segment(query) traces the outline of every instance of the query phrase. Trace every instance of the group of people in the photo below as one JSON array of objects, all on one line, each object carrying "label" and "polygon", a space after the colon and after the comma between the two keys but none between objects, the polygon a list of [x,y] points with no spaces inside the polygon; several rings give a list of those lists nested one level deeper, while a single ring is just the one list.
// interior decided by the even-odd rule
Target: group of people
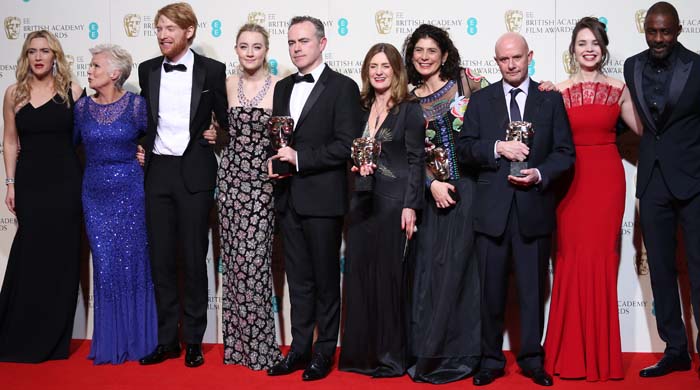
[{"label": "group of people", "polygon": [[[471,377],[475,385],[486,385],[504,375],[503,332],[509,273],[515,275],[520,311],[520,345],[516,346],[518,366],[538,385],[552,386],[552,375],[593,380],[623,379],[617,300],[619,233],[624,208],[625,178],[615,141],[619,120],[641,137],[637,185],[643,234],[648,255],[659,335],[668,344],[661,361],[639,372],[644,378],[692,368],[677,292],[676,230],[679,223],[684,233],[695,321],[700,324],[700,245],[694,238],[700,227],[700,137],[700,58],[676,41],[682,29],[674,6],[659,1],[648,10],[645,22],[647,50],[625,61],[625,83],[605,75],[609,43],[604,23],[584,16],[574,27],[569,48],[574,74],[561,84],[537,83],[527,75],[533,54],[522,35],[507,32],[495,42],[495,58],[503,79],[493,84],[460,65],[460,54],[445,30],[425,23],[406,38],[402,52],[387,42],[371,46],[363,61],[360,86],[322,62],[327,41],[322,21],[308,15],[291,18],[288,31],[289,55],[298,72],[279,80],[267,70],[268,34],[259,24],[245,24],[235,37],[239,71],[225,80],[225,65],[190,50],[197,31],[197,18],[188,3],[168,4],[154,17],[161,55],[139,65],[140,97],[122,89],[133,65],[129,53],[114,44],[93,47],[87,82],[96,93],[87,97],[73,80],[59,42],[46,30],[28,34],[17,65],[17,83],[9,87],[4,98],[4,150],[8,208],[17,215],[18,227],[0,296],[0,361],[36,362],[67,357],[77,293],[82,210],[93,256],[95,324],[90,356],[96,364],[137,360],[145,366],[181,356],[181,339],[186,347],[184,364],[193,368],[205,363],[200,345],[206,327],[208,214],[216,203],[221,236],[224,361],[281,376],[303,369],[302,380],[322,380],[332,369],[341,320],[339,251],[346,224],[345,313],[338,369],[378,377],[410,376],[414,381],[440,384]],[[284,357],[276,343],[272,307],[271,244],[276,224],[281,231],[291,307],[292,344]],[[292,117],[293,141],[275,150],[266,126],[273,117]],[[382,145],[375,162],[351,164],[351,144],[360,137]],[[553,234],[556,238],[553,288],[546,337],[543,345],[545,287]],[[76,144],[84,144],[86,169],[83,174],[75,152]],[[183,257],[183,287],[178,289],[177,256]],[[212,145],[226,139],[218,167]],[[275,171],[274,159],[289,166],[291,175]],[[349,186],[348,175],[364,185]]]}]

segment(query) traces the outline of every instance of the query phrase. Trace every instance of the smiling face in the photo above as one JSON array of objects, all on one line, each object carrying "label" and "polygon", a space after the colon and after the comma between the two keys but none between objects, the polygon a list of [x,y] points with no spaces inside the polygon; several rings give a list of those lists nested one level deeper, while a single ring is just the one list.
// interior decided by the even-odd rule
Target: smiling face
[{"label": "smiling face", "polygon": [[54,53],[49,46],[48,40],[42,37],[38,37],[31,40],[26,54],[28,59],[31,72],[38,78],[43,78],[51,72],[55,58]]},{"label": "smiling face", "polygon": [[265,60],[268,50],[265,44],[265,40],[262,34],[257,32],[245,31],[239,35],[236,46],[236,51],[241,66],[244,70],[252,73],[258,70],[264,66]]},{"label": "smiling face", "polygon": [[161,15],[158,20],[156,26],[157,38],[161,52],[170,62],[176,62],[184,56],[189,47],[188,39],[192,37],[194,33],[194,28],[193,26],[183,29],[165,16]]},{"label": "smiling face", "polygon": [[118,71],[114,70],[107,53],[102,52],[93,55],[88,70],[88,82],[91,89],[99,90],[109,85],[112,85],[118,78]]},{"label": "smiling face", "polygon": [[528,66],[533,57],[533,52],[529,50],[526,41],[520,36],[513,33],[508,33],[500,38],[497,43],[495,51],[496,53],[495,59],[498,65],[504,80],[513,87],[519,86],[528,76]]},{"label": "smiling face", "polygon": [[424,80],[427,80],[435,76],[439,76],[441,65],[447,60],[447,53],[443,53],[438,44],[433,38],[420,38],[415,45],[412,56],[412,60],[414,67]]},{"label": "smiling face", "polygon": [[291,25],[288,31],[288,46],[290,58],[301,74],[306,74],[310,72],[322,63],[322,53],[325,48],[327,41],[325,37],[319,39],[316,34],[316,28],[309,20]]},{"label": "smiling face", "polygon": [[370,84],[375,91],[376,94],[380,94],[387,91],[391,86],[394,74],[393,69],[385,53],[379,52],[372,57],[369,63],[368,72]]},{"label": "smiling face", "polygon": [[673,48],[677,44],[677,39],[681,31],[681,27],[676,23],[671,15],[660,13],[653,13],[647,15],[645,19],[645,37],[652,57],[661,60],[665,59],[670,55]]},{"label": "smiling face", "polygon": [[588,70],[594,70],[599,69],[602,58],[602,49],[597,39],[591,30],[587,28],[584,28],[579,31],[576,37],[574,48],[574,53],[575,59],[581,69]]}]

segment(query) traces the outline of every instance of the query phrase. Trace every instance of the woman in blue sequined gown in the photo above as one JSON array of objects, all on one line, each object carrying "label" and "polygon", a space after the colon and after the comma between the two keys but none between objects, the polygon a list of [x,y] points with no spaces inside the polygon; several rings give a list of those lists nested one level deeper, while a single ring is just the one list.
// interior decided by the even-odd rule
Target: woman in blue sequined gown
[{"label": "woman in blue sequined gown", "polygon": [[145,202],[143,186],[143,172],[135,158],[137,140],[145,131],[147,124],[147,107],[143,98],[120,88],[128,77],[132,64],[130,55],[123,49],[115,45],[100,45],[90,50],[93,56],[88,73],[89,86],[96,91],[95,95],[83,98],[75,104],[75,133],[84,145],[86,161],[82,196],[86,227],[93,259],[94,305],[94,329],[89,357],[96,364],[118,364],[128,360],[137,360],[152,351],[157,343],[157,318],[149,258],[145,222]]}]

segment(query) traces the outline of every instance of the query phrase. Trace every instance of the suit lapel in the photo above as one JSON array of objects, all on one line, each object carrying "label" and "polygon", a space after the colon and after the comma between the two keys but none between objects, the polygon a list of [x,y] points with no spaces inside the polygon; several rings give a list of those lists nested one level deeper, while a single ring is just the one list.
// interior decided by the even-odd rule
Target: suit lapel
[{"label": "suit lapel", "polygon": [[509,122],[509,117],[508,112],[506,109],[506,103],[505,96],[503,90],[503,86],[502,81],[499,81],[495,87],[494,85],[492,97],[490,97],[491,105],[494,111],[495,118],[499,124],[498,128],[504,131],[500,134],[496,134],[497,140],[505,136],[506,129]]},{"label": "suit lapel", "polygon": [[283,106],[282,110],[281,115],[287,116],[291,116],[290,109],[290,102],[291,94],[293,89],[294,83],[291,76],[284,79],[282,91],[282,100]]},{"label": "suit lapel", "polygon": [[637,57],[634,66],[634,84],[636,97],[642,112],[646,120],[645,123],[649,125],[651,130],[655,133],[657,132],[656,124],[652,117],[643,94],[643,70],[646,63],[647,53],[646,51]]},{"label": "suit lapel", "polygon": [[326,65],[324,70],[319,78],[318,82],[316,82],[308,98],[305,103],[296,126],[297,128],[301,125],[316,102],[326,87],[326,83],[331,71],[330,67]]},{"label": "suit lapel", "polygon": [[204,82],[206,77],[206,70],[203,65],[200,56],[196,53],[193,52],[194,56],[193,69],[193,76],[191,93],[190,116],[190,124],[192,123],[196,114],[199,103],[204,86]]},{"label": "suit lapel", "polygon": [[685,63],[684,47],[678,47],[679,52],[678,59],[674,67],[672,74],[672,78],[670,83],[668,100],[664,109],[663,119],[662,123],[667,123],[667,122],[673,114],[673,110],[677,104],[690,74],[693,64],[692,59]]},{"label": "suit lapel", "polygon": [[539,84],[530,79],[530,83],[526,100],[525,108],[523,118],[524,121],[533,122],[540,108],[543,98],[542,94],[538,88]]},{"label": "suit lapel", "polygon": [[153,123],[158,123],[159,103],[159,97],[161,77],[161,70],[163,59],[163,57],[159,57],[154,63],[150,71],[149,78],[149,104],[150,104]]}]

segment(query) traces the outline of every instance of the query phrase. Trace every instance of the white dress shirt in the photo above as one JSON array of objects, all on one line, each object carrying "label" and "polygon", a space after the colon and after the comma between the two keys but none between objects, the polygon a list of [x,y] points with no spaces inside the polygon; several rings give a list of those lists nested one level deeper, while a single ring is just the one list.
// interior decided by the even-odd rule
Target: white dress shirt
[{"label": "white dress shirt", "polygon": [[[314,79],[314,82],[300,82],[294,84],[290,98],[289,106],[290,114],[294,121],[294,129],[296,129],[302,111],[315,85],[319,79],[326,66],[325,63],[322,63],[310,72]],[[297,154],[296,161],[296,170],[299,171],[298,158]],[[300,71],[299,75],[303,75]]]},{"label": "white dress shirt", "polygon": [[171,62],[166,59],[163,61],[174,65],[183,64],[187,67],[186,71],[176,71],[166,72],[161,66],[161,76],[159,98],[159,107],[156,138],[153,153],[162,155],[182,156],[190,140],[190,108],[192,89],[194,54],[190,49],[178,62]]}]

